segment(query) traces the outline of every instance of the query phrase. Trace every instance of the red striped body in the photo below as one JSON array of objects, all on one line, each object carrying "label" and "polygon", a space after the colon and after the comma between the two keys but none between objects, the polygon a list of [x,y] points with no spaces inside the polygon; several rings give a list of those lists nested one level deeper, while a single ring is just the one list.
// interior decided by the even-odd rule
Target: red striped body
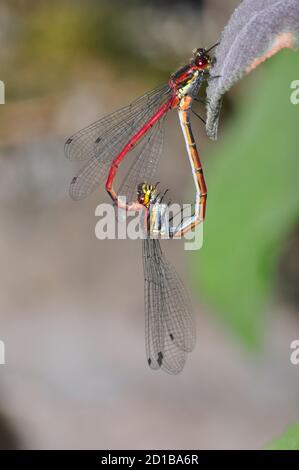
[{"label": "red striped body", "polygon": [[[143,205],[135,201],[128,204],[124,204],[118,201],[118,193],[114,190],[113,185],[117,172],[119,166],[125,157],[151,128],[171,109],[178,106],[184,97],[189,96],[190,105],[193,99],[193,93],[197,94],[201,82],[204,78],[211,64],[211,60],[205,49],[199,49],[195,51],[194,58],[186,65],[182,67],[170,77],[168,84],[172,91],[172,95],[130,139],[114,159],[111,165],[105,186],[107,191],[114,202],[120,207],[130,210],[142,209]],[[198,175],[197,179],[202,195],[202,203],[201,220],[204,220],[205,210],[205,206],[206,190],[199,157],[195,147],[192,156],[192,165],[195,165]],[[190,125],[188,121],[188,126],[184,126],[183,132],[188,134],[187,140],[193,139]]]},{"label": "red striped body", "polygon": [[151,128],[162,116],[177,105],[179,100],[175,94],[165,103],[161,107],[146,123],[128,142],[125,146],[112,162],[108,176],[105,187],[107,191],[113,200],[116,201],[118,196],[113,187],[113,182],[119,166],[124,158],[127,154]]}]

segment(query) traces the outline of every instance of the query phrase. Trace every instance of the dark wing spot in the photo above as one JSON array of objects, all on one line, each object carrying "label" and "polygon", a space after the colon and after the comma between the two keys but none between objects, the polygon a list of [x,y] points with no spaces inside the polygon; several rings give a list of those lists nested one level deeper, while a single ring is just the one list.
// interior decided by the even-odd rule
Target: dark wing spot
[{"label": "dark wing spot", "polygon": [[67,139],[66,144],[70,144],[73,140],[71,137]]},{"label": "dark wing spot", "polygon": [[151,358],[149,358],[148,361],[149,366],[150,366],[152,361],[151,362]]},{"label": "dark wing spot", "polygon": [[172,334],[169,335],[171,340],[173,341],[174,338]]},{"label": "dark wing spot", "polygon": [[159,352],[158,355],[157,364],[158,362],[159,367],[161,367],[163,359],[163,355],[162,352]]},{"label": "dark wing spot", "polygon": [[71,184],[72,185],[77,181],[77,177],[76,176],[72,179]]},{"label": "dark wing spot", "polygon": [[99,143],[101,139],[101,137],[98,137],[95,141],[95,143]]}]

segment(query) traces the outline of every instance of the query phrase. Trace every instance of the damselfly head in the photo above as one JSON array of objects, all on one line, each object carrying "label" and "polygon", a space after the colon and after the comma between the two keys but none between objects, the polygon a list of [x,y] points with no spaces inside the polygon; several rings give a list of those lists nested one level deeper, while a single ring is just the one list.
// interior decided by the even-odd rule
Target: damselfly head
[{"label": "damselfly head", "polygon": [[154,201],[158,183],[155,185],[153,185],[145,183],[141,183],[138,185],[137,192],[137,196],[138,202],[148,208],[150,204]]},{"label": "damselfly head", "polygon": [[206,70],[210,68],[212,64],[212,59],[209,54],[207,50],[203,48],[201,48],[193,50],[194,62],[196,66],[197,66],[199,70]]}]

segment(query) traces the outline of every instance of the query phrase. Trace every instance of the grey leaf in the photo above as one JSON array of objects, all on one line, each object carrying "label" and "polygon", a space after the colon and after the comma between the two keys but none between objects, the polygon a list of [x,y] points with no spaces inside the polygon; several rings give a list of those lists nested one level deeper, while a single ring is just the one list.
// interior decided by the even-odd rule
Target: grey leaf
[{"label": "grey leaf", "polygon": [[220,44],[216,52],[216,62],[211,71],[211,76],[221,76],[210,81],[207,93],[208,104],[206,130],[210,138],[217,139],[218,123],[222,96],[243,76],[255,68],[262,62],[276,53],[283,48],[289,48],[294,49],[299,48],[299,0],[244,0],[234,12],[223,32]]}]

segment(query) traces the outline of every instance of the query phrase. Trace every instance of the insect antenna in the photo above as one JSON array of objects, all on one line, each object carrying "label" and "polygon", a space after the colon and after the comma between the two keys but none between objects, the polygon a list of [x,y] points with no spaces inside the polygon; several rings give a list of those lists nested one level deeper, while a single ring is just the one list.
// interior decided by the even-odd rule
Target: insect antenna
[{"label": "insect antenna", "polygon": [[218,42],[215,44],[207,50],[206,49],[206,53],[209,53],[210,52],[220,44],[220,42]]}]

